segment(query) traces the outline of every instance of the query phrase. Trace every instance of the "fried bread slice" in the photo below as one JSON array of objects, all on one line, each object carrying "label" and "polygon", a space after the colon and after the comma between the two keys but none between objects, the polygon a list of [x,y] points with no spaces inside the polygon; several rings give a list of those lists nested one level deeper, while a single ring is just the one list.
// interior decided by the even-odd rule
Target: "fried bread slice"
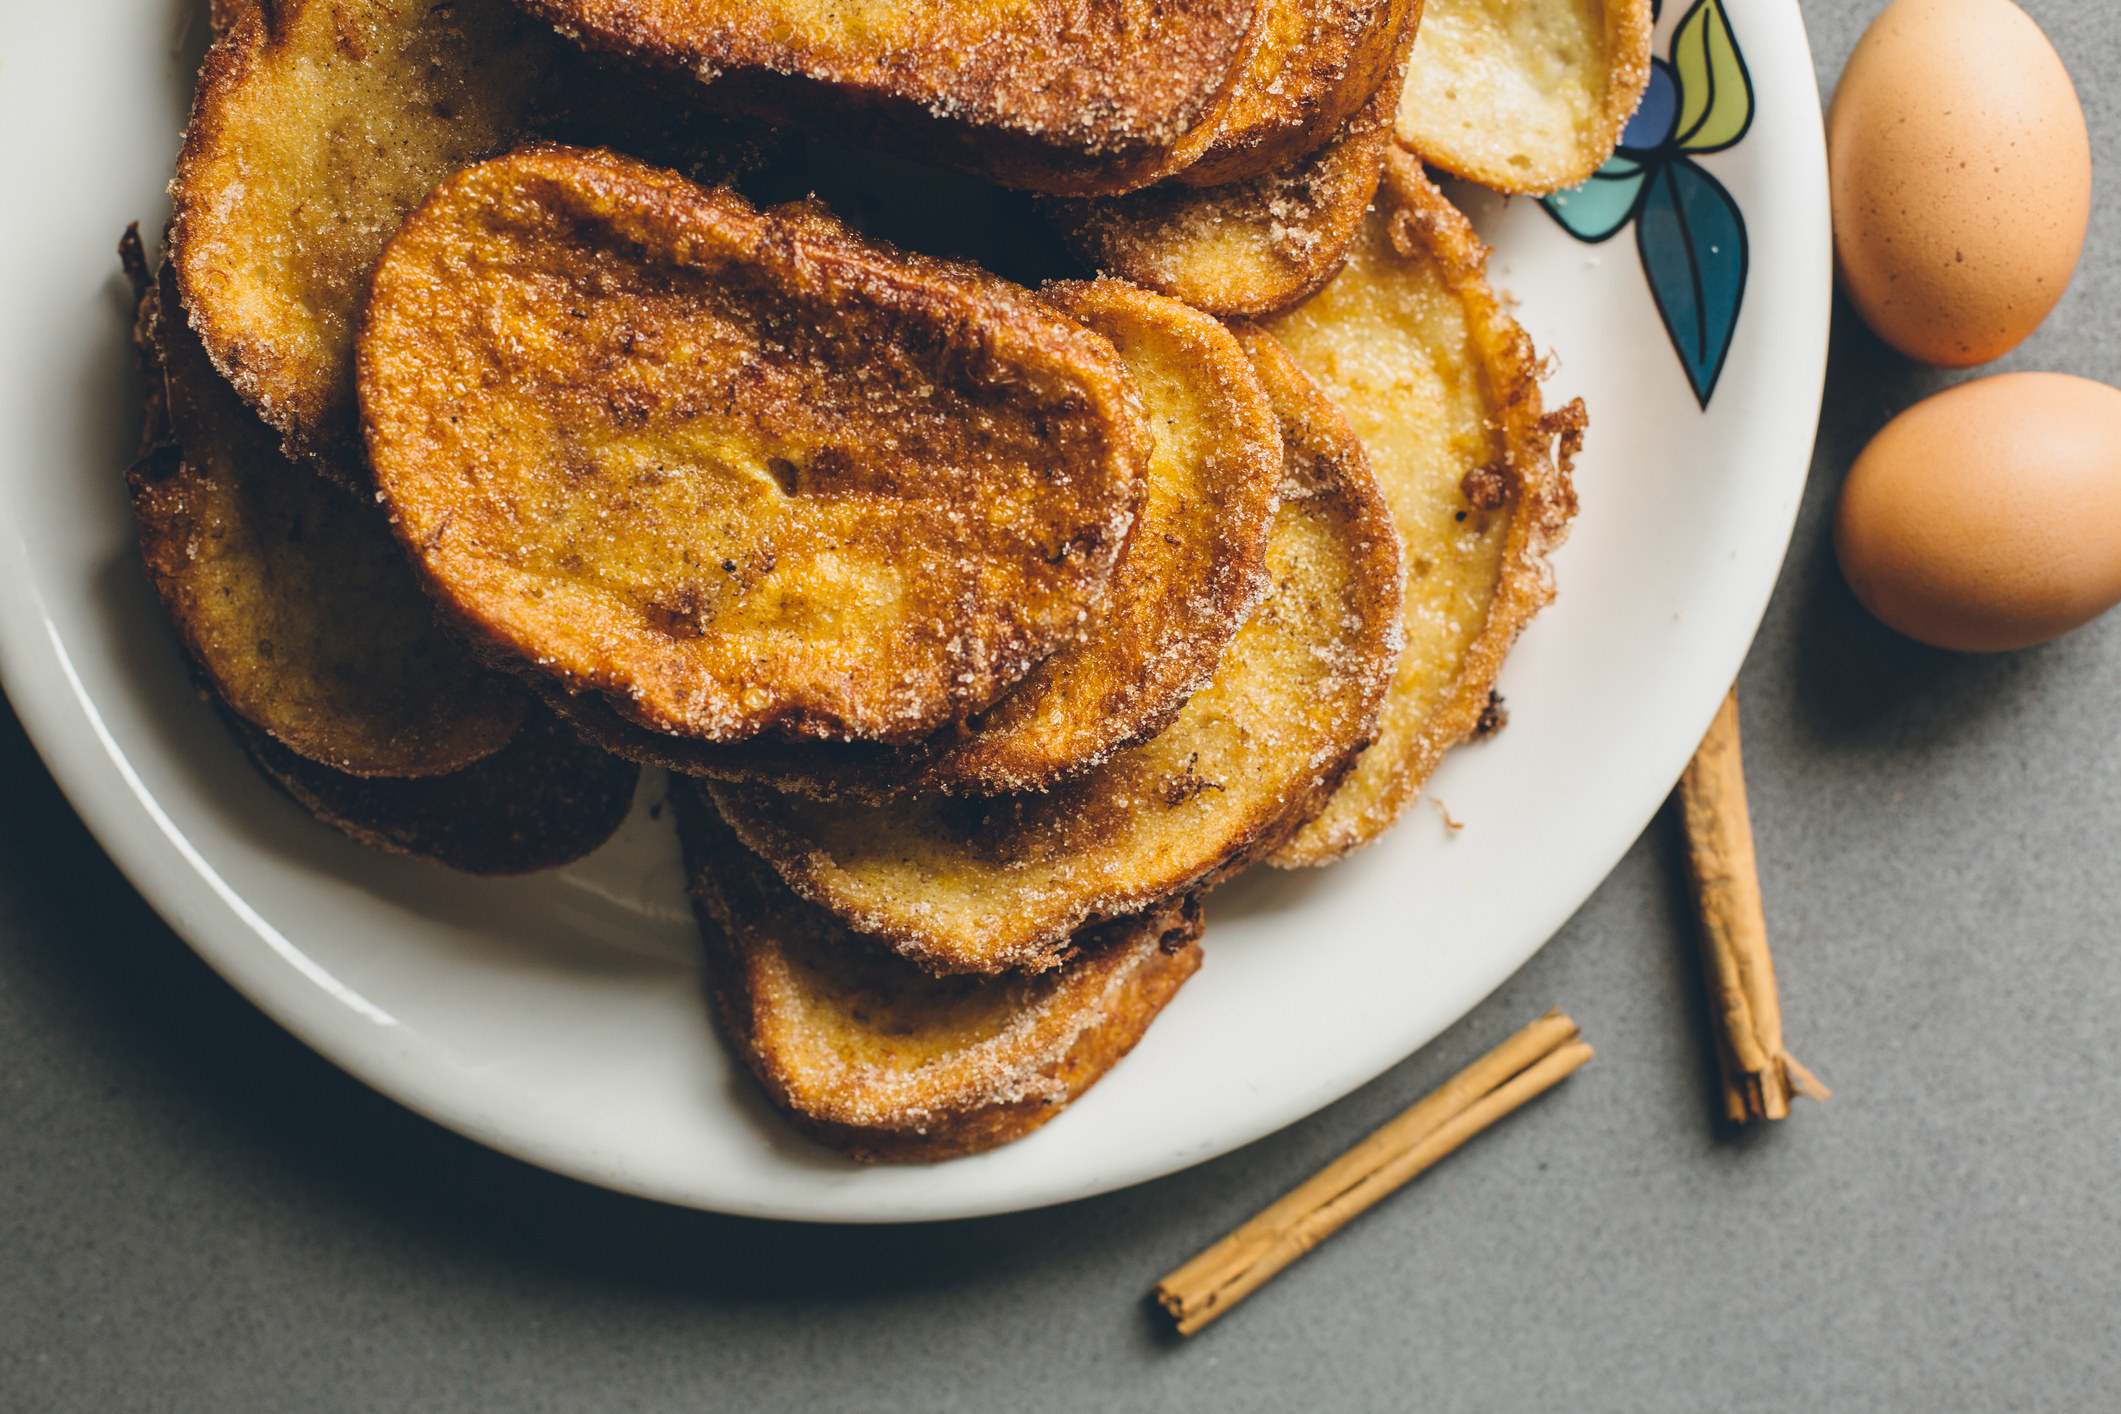
[{"label": "fried bread slice", "polygon": [[1083,639],[1060,648],[987,712],[929,741],[893,751],[861,743],[788,743],[769,739],[728,745],[675,741],[628,725],[594,700],[555,700],[556,709],[603,747],[648,763],[718,779],[755,782],[818,796],[882,801],[915,790],[978,794],[1041,790],[1092,769],[1116,752],[1160,731],[1215,669],[1225,647],[1265,589],[1266,547],[1281,479],[1282,443],[1274,412],[1246,354],[1223,326],[1196,310],[1122,282],[1096,281],[1049,285],[1041,297],[1113,342],[1140,389],[1152,442],[1139,518],[1115,573],[1110,599]]},{"label": "fried bread slice", "polygon": [[1586,181],[1611,156],[1650,79],[1653,12],[1652,0],[1428,0],[1398,109],[1397,139],[1433,166],[1501,192],[1543,194]]},{"label": "fried bread slice", "polygon": [[[518,693],[513,698],[520,724],[494,750],[446,773],[415,777],[357,777],[301,755],[216,696],[215,703],[258,768],[316,817],[364,843],[481,874],[514,874],[561,865],[594,849],[614,831],[629,810],[639,768],[587,748],[548,714],[531,710]],[[119,251],[139,299],[134,339],[145,384],[141,455],[128,477],[135,488],[188,474],[170,423],[163,346],[194,345],[191,357],[203,370],[205,357],[179,319],[166,332],[161,312],[165,298],[175,308],[174,282],[152,279],[135,229],[129,229]],[[262,457],[279,457],[279,449],[208,369],[176,377],[207,379],[257,439]],[[314,487],[325,484],[291,465],[282,474]],[[236,592],[247,594],[241,574],[233,578]],[[213,684],[195,656],[194,667]]]},{"label": "fried bread slice", "polygon": [[1278,169],[1227,186],[1197,187],[1168,182],[1117,197],[1045,201],[1041,204],[1071,248],[1092,265],[1221,316],[1257,316],[1287,308],[1316,290],[1335,274],[1360,230],[1390,144],[1396,90],[1389,82],[1323,146]]},{"label": "fried bread slice", "polygon": [[1380,733],[1330,803],[1271,862],[1286,866],[1326,863],[1373,839],[1400,816],[1448,749],[1476,729],[1497,671],[1520,630],[1554,593],[1546,555],[1562,539],[1576,506],[1568,468],[1584,428],[1581,403],[1543,417],[1535,350],[1486,282],[1486,251],[1468,223],[1405,153],[1390,155],[1379,199],[1345,270],[1310,301],[1264,325],[1340,407],[1365,446],[1397,525],[1406,559],[1406,645],[1383,709]]},{"label": "fried bread slice", "polygon": [[1399,64],[1421,18],[1424,0],[1261,0],[1260,37],[1217,122],[1214,139],[1197,160],[1179,170],[1170,180],[1196,187],[1224,187],[1297,163],[1337,138],[1383,88],[1398,92]]},{"label": "fried bread slice", "polygon": [[984,794],[1040,790],[1093,769],[1118,751],[1161,731],[1214,672],[1234,634],[1267,589],[1267,549],[1279,492],[1281,441],[1272,406],[1242,348],[1214,319],[1169,299],[1115,280],[1049,285],[1041,297],[1113,342],[1140,389],[1153,443],[1137,525],[1115,575],[1111,598],[1085,639],[1042,661],[1020,686],[950,739],[920,778],[921,787]]},{"label": "fried bread slice", "polygon": [[1174,893],[1206,886],[1274,848],[1324,803],[1371,734],[1399,646],[1400,561],[1388,511],[1360,457],[1319,457],[1307,439],[1288,445],[1283,497],[1268,544],[1269,592],[1226,650],[1216,673],[1162,733],[1075,780],[1042,793],[981,798],[923,795],[880,806],[822,802],[756,787],[709,783],[715,802],[744,843],[767,858],[796,892],[936,973],[1048,969],[1059,962],[1073,933],[1090,920],[1124,915]]},{"label": "fried bread slice", "polygon": [[1065,964],[1044,974],[939,978],[851,933],[827,912],[793,894],[768,865],[744,847],[696,788],[680,781],[672,791],[692,894],[709,955],[710,981],[723,1033],[775,1105],[818,1141],[865,1162],[928,1162],[984,1151],[1023,1136],[1052,1119],[1127,1053],[1201,960],[1198,901],[1179,899],[1078,934]]},{"label": "fried bread slice", "polygon": [[701,100],[718,108],[910,154],[1015,187],[1060,192],[1121,191],[1152,180],[1171,166],[1176,147],[1211,118],[1256,43],[1255,0],[1104,0],[1095,6],[1051,0],[927,0],[521,0],[525,7],[590,47],[705,81]]},{"label": "fried bread slice", "polygon": [[490,652],[607,697],[641,725],[709,740],[739,740],[773,729],[792,736],[908,740],[987,708],[1100,606],[1131,526],[1147,441],[1138,394],[1112,345],[997,276],[863,241],[815,205],[757,213],[742,198],[607,152],[539,146],[468,169],[443,183],[393,237],[375,275],[357,353],[364,425],[379,490],[432,591]]},{"label": "fried bread slice", "polygon": [[514,875],[555,868],[586,855],[610,838],[630,811],[640,768],[593,749],[543,709],[535,709],[503,751],[449,774],[412,779],[362,779],[298,756],[241,718],[229,717],[255,764],[286,793],[324,823],[373,848],[410,855],[476,875]]},{"label": "fried bread slice", "polygon": [[178,308],[168,263],[144,301],[177,453],[143,459],[127,477],[146,569],[197,670],[231,711],[294,753],[353,775],[408,777],[452,773],[504,748],[525,718],[528,696],[507,677],[478,664],[462,642],[438,622],[380,511],[287,460],[273,435],[218,377]]},{"label": "fried bread slice", "polygon": [[187,310],[216,366],[282,436],[287,450],[350,487],[366,484],[356,418],[352,355],[357,314],[383,243],[436,182],[464,165],[539,138],[614,145],[712,182],[760,162],[771,145],[758,130],[660,103],[637,76],[605,75],[547,28],[500,0],[217,0],[217,37],[206,56],[176,172],[171,246]]}]

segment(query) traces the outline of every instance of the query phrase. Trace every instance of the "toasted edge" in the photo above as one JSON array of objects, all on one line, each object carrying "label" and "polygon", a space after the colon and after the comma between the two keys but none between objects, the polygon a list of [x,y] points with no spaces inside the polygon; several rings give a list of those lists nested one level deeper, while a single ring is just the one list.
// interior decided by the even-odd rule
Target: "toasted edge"
[{"label": "toasted edge", "polygon": [[1216,187],[1240,182],[1297,162],[1329,142],[1385,93],[1384,122],[1396,111],[1404,54],[1412,45],[1423,8],[1422,0],[1261,0],[1269,33],[1249,62],[1212,144],[1173,179],[1191,187]]},{"label": "toasted edge", "polygon": [[356,778],[298,756],[225,709],[224,714],[258,769],[316,818],[370,848],[417,857],[477,876],[517,875],[559,867],[590,853],[609,839],[630,812],[640,768],[594,749],[546,712],[536,709],[505,750],[449,775],[404,779]]},{"label": "toasted edge", "polygon": [[251,329],[243,314],[206,295],[204,270],[196,268],[227,244],[207,234],[226,219],[225,200],[218,202],[206,179],[219,148],[227,139],[231,107],[275,41],[273,14],[263,0],[213,0],[209,17],[213,38],[203,58],[171,186],[173,206],[168,235],[169,258],[185,296],[180,305],[216,369],[282,438],[287,455],[307,459],[320,474],[354,491],[365,483],[350,388],[327,388],[288,371],[297,360]]},{"label": "toasted edge", "polygon": [[1387,161],[1382,201],[1387,203],[1394,247],[1406,254],[1418,246],[1438,267],[1465,306],[1477,351],[1489,378],[1493,421],[1502,435],[1504,456],[1498,468],[1514,508],[1496,594],[1481,632],[1467,650],[1451,686],[1410,742],[1378,741],[1371,750],[1400,752],[1403,758],[1387,789],[1350,820],[1335,820],[1330,807],[1269,860],[1279,868],[1328,864],[1377,838],[1405,812],[1449,749],[1477,732],[1488,709],[1496,675],[1521,630],[1556,593],[1548,554],[1562,542],[1578,506],[1571,473],[1588,421],[1580,398],[1551,415],[1543,411],[1539,383],[1544,369],[1530,341],[1485,279],[1488,252],[1469,222],[1427,177],[1415,157],[1395,151]]},{"label": "toasted edge", "polygon": [[[917,782],[920,787],[983,794],[1041,790],[1083,774],[1118,751],[1160,732],[1213,674],[1225,648],[1266,589],[1266,549],[1278,499],[1281,440],[1272,405],[1243,350],[1220,324],[1197,310],[1132,285],[1108,280],[1052,284],[1041,297],[1114,343],[1144,385],[1146,407],[1163,358],[1181,368],[1211,425],[1193,431],[1210,443],[1203,459],[1189,467],[1191,483],[1207,491],[1199,511],[1185,492],[1164,498],[1148,487],[1109,597],[1085,639],[1058,650],[972,725],[970,733],[951,735]],[[1208,544],[1188,546],[1180,539],[1195,532]]]},{"label": "toasted edge", "polygon": [[1258,316],[1294,305],[1329,281],[1345,261],[1378,186],[1385,152],[1392,142],[1392,84],[1388,84],[1323,145],[1284,168],[1225,186],[1197,187],[1166,183],[1115,198],[1045,202],[1045,211],[1072,250],[1092,265],[1220,316]]},{"label": "toasted edge", "polygon": [[[368,270],[357,269],[363,244],[380,245],[428,188],[458,166],[541,136],[616,146],[721,180],[755,169],[771,157],[776,141],[674,103],[648,75],[605,73],[506,0],[330,0],[212,0],[212,43],[204,56],[171,186],[170,253],[178,268],[185,311],[217,370],[280,436],[285,453],[358,494],[371,489],[358,427],[350,340],[340,356],[325,329],[356,324]],[[447,43],[451,57],[479,56],[436,72],[448,81],[441,102],[374,57],[436,39],[442,15],[461,38]],[[303,285],[273,262],[291,246],[307,255],[312,235],[341,248],[298,265],[339,275],[327,293]],[[287,93],[313,98],[334,118],[353,110],[363,121],[328,125],[282,105]],[[329,176],[291,184],[273,165],[284,159],[321,164]],[[305,228],[294,213],[318,210],[331,220]],[[265,154],[252,150],[261,126],[274,134]],[[366,209],[378,194],[390,196],[385,210]]]},{"label": "toasted edge", "polygon": [[[154,338],[152,366],[161,383],[151,402],[141,456],[126,474],[143,566],[195,668],[226,706],[300,755],[356,776],[409,777],[451,773],[505,748],[525,718],[529,700],[510,680],[478,665],[431,613],[380,514],[283,456],[270,432],[218,377],[179,308],[171,265],[168,261],[142,298],[137,336]],[[340,587],[337,598],[375,603],[376,573],[402,572],[402,591],[391,603],[401,641],[428,655],[385,664],[378,656],[360,660],[385,671],[350,673],[327,652],[307,651],[332,631],[298,633],[291,643],[281,631],[301,621],[311,605],[284,601],[295,585],[274,576],[271,550],[245,557],[262,542],[248,533],[291,509],[294,529],[319,510],[340,529],[335,535],[275,547],[309,570],[313,587],[355,566],[357,594]],[[223,566],[279,612],[268,620],[224,613],[222,597],[196,579],[217,528],[240,526]],[[253,641],[257,629],[272,629],[278,646]],[[362,683],[391,685],[389,693],[364,692]],[[125,259],[145,261],[136,239]],[[426,637],[413,630],[406,614],[418,615]]]},{"label": "toasted edge", "polygon": [[[1125,0],[1058,15],[1048,34],[998,32],[978,44],[900,45],[866,54],[824,57],[775,25],[765,5],[749,24],[688,23],[685,4],[654,0],[520,0],[524,7],[590,50],[611,54],[701,83],[701,102],[717,109],[893,150],[1016,188],[1074,195],[1125,190],[1156,180],[1199,156],[1258,42],[1260,0],[1188,0],[1185,7]],[[1137,20],[1128,7],[1156,12],[1136,28],[1063,59],[1063,41],[1084,39],[1100,23]]]},{"label": "toasted edge", "polygon": [[[1627,123],[1639,104],[1650,78],[1654,20],[1651,0],[1600,0],[1605,22],[1606,53],[1606,91],[1594,128],[1578,145],[1570,161],[1543,169],[1513,172],[1434,135],[1417,132],[1414,118],[1394,119],[1397,144],[1436,168],[1505,194],[1545,195],[1587,181],[1615,152]],[[1407,110],[1404,98],[1394,109],[1403,115]],[[1405,78],[1397,86],[1405,91]]]},{"label": "toasted edge", "polygon": [[1330,494],[1348,504],[1350,519],[1373,528],[1381,543],[1377,553],[1389,562],[1385,612],[1376,615],[1375,635],[1384,646],[1374,656],[1346,737],[1345,749],[1293,800],[1278,826],[1215,877],[1219,881],[1274,855],[1325,807],[1376,737],[1381,709],[1393,680],[1403,635],[1404,567],[1391,513],[1364,447],[1335,404],[1273,336],[1248,321],[1233,321],[1230,327],[1257,371],[1283,430],[1283,501]]},{"label": "toasted edge", "polygon": [[135,370],[140,382],[142,398],[141,428],[129,477],[143,472],[143,465],[151,460],[178,455],[169,416],[166,384],[161,355],[161,284],[149,260],[136,222],[128,224],[117,246],[121,268],[130,286],[135,304],[131,336]]},{"label": "toasted edge", "polygon": [[[722,1034],[777,1108],[817,1141],[862,1162],[933,1162],[988,1150],[1026,1135],[1054,1118],[1129,1052],[1201,960],[1198,899],[1173,899],[1137,915],[1086,930],[1075,939],[1076,954],[1059,971],[1020,986],[1029,996],[1005,1030],[908,1070],[846,1063],[820,1071],[800,1043],[802,981],[788,951],[789,938],[809,934],[815,947],[874,949],[792,893],[765,862],[747,850],[696,787],[679,780],[671,792],[692,895],[709,959],[709,981]],[[959,979],[940,982],[900,959],[875,957],[867,964],[888,973],[902,968],[905,989],[1012,986],[1007,980]]]},{"label": "toasted edge", "polygon": [[[1133,852],[1106,859],[1099,878],[1020,885],[1009,913],[986,903],[976,925],[913,891],[849,868],[835,857],[817,829],[827,807],[759,787],[709,782],[708,793],[742,841],[770,862],[794,891],[934,973],[1038,971],[1058,965],[1070,935],[1090,920],[1127,914],[1160,898],[1225,880],[1275,850],[1329,799],[1372,737],[1398,649],[1405,578],[1390,512],[1360,449],[1329,432],[1305,443],[1329,449],[1322,457],[1301,448],[1276,517],[1330,515],[1346,565],[1339,592],[1352,608],[1336,627],[1345,631],[1346,690],[1315,706],[1307,727],[1317,739],[1275,757],[1280,785],[1242,794],[1242,810],[1217,821],[1212,837],[1189,834],[1184,851],[1165,850],[1173,834],[1137,841]],[[1018,795],[955,803],[918,797],[891,807],[911,812],[895,822],[871,821],[864,828],[895,841],[927,828],[964,841],[931,865],[946,879],[953,870],[992,871],[995,878],[1023,879],[1023,862],[972,842],[1011,828],[1019,813],[1045,817],[1040,833],[1066,832],[1070,816],[1092,803],[1130,812],[1144,807],[1142,792],[1168,792],[1161,804],[1170,809],[1221,785],[1192,775],[1198,752],[1174,766],[1188,748],[1186,712],[1222,713],[1213,680],[1164,732],[1133,750],[1161,753],[1150,761],[1120,755],[1099,771],[1056,789],[1073,796]],[[1217,678],[1243,660],[1241,632],[1219,666]],[[1101,842],[1122,832],[1102,821],[1092,825]],[[1248,686],[1241,670],[1229,692],[1241,701]],[[1271,595],[1254,617],[1278,602]]]}]

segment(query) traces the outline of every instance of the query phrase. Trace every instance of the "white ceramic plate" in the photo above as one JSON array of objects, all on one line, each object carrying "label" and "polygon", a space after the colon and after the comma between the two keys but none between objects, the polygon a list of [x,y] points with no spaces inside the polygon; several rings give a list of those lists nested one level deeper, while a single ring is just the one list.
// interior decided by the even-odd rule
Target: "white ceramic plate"
[{"label": "white ceramic plate", "polygon": [[[1823,144],[1811,63],[1795,0],[1726,0],[1757,109],[1742,142],[1694,160],[1733,194],[1750,232],[1749,280],[1727,366],[1704,412],[1655,313],[1631,230],[1599,246],[1577,242],[1531,200],[1471,202],[1533,338],[1560,360],[1548,397],[1585,396],[1595,422],[1579,475],[1583,512],[1556,563],[1562,597],[1527,632],[1501,678],[1512,720],[1500,737],[1450,757],[1429,792],[1464,828],[1454,835],[1428,800],[1376,847],[1329,871],[1249,876],[1211,899],[1205,965],[1133,1054],[1067,1114],[1021,1143],[948,1165],[862,1169],[794,1137],[757,1098],[710,1030],[672,832],[653,808],[655,780],[620,838],[578,867],[521,881],[478,881],[366,851],[312,821],[260,780],[193,690],[138,563],[120,479],[135,437],[125,295],[112,248],[127,220],[157,230],[204,19],[204,0],[78,0],[0,8],[0,128],[11,136],[0,233],[0,665],[10,699],[69,797],[130,879],[212,965],[281,1024],[379,1090],[477,1140],[583,1180],[686,1205],[779,1218],[878,1221],[966,1216],[1060,1202],[1162,1175],[1251,1141],[1341,1096],[1430,1040],[1518,968],[1586,898],[1657,809],[1738,667],[1777,574],[1806,473],[1824,372],[1830,275]],[[1660,22],[1659,55],[1682,17],[1676,0]]]}]

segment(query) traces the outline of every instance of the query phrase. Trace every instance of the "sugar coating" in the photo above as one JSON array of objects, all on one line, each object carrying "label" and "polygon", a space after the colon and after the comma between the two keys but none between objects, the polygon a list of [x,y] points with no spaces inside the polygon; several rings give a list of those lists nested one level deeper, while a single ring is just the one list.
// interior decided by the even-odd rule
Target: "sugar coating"
[{"label": "sugar coating", "polygon": [[480,642],[580,689],[597,690],[644,727],[708,741],[740,740],[764,732],[904,741],[987,708],[1100,604],[1131,526],[1145,441],[1137,395],[1110,345],[994,275],[866,242],[812,203],[761,213],[740,198],[602,151],[528,147],[450,178],[394,236],[375,275],[360,348],[360,385],[373,469],[404,542],[434,592]]},{"label": "sugar coating", "polygon": [[1389,516],[1359,453],[1321,460],[1300,439],[1284,474],[1307,492],[1282,501],[1267,545],[1267,593],[1227,648],[1213,677],[1161,733],[1075,780],[1043,793],[976,798],[923,795],[883,805],[830,804],[760,788],[714,784],[714,800],[744,842],[767,857],[796,891],[938,973],[1051,967],[1073,931],[1089,919],[1116,916],[1240,868],[1311,816],[1369,737],[1400,643],[1400,560]]},{"label": "sugar coating", "polygon": [[1095,768],[1118,751],[1162,729],[1213,672],[1224,647],[1265,589],[1265,548],[1280,476],[1281,438],[1270,404],[1238,342],[1219,322],[1183,305],[1118,281],[1050,285],[1041,297],[1114,342],[1141,395],[1150,442],[1142,503],[1105,606],[993,708],[924,742],[889,749],[862,742],[757,740],[733,745],[687,743],[633,728],[578,696],[555,700],[556,708],[617,754],[693,775],[798,791],[823,799],[887,800],[919,790],[980,794],[1044,789]]},{"label": "sugar coating", "polygon": [[577,33],[588,46],[705,80],[702,100],[719,108],[903,151],[1010,185],[1046,191],[1122,190],[1151,180],[1174,161],[1174,148],[1208,118],[1249,51],[1256,0],[1112,0],[1092,6],[1043,0],[742,0],[525,0],[526,8]]},{"label": "sugar coating", "polygon": [[435,183],[469,163],[539,137],[614,144],[713,182],[757,164],[770,145],[757,133],[674,109],[634,80],[607,76],[507,0],[289,0],[271,7],[243,6],[207,55],[174,182],[171,250],[188,315],[218,369],[285,440],[286,449],[351,487],[365,485],[351,358],[361,302],[384,243]]},{"label": "sugar coating", "polygon": [[1078,935],[1063,966],[1040,974],[939,978],[849,932],[833,915],[794,896],[765,863],[745,849],[691,786],[674,790],[693,898],[709,945],[711,980],[725,1033],[771,1095],[827,1143],[864,1159],[934,1159],[988,1148],[1036,1128],[1097,1079],[1134,1043],[1179,984],[1199,965],[1199,913],[1191,900],[1176,900]]},{"label": "sugar coating", "polygon": [[527,700],[510,678],[487,669],[437,619],[379,510],[286,459],[273,436],[216,373],[174,305],[175,290],[166,266],[151,322],[175,445],[172,456],[146,458],[128,478],[145,567],[199,672],[232,712],[299,756],[360,777],[418,777],[451,773],[503,749],[524,719]]},{"label": "sugar coating", "polygon": [[1389,83],[1319,148],[1265,174],[1224,186],[1198,187],[1172,182],[1114,198],[1048,202],[1047,209],[1073,248],[1102,268],[1221,315],[1257,315],[1289,307],[1329,279],[1359,231],[1389,142],[1393,93]]},{"label": "sugar coating", "polygon": [[1485,251],[1461,214],[1428,182],[1413,159],[1393,155],[1384,188],[1345,269],[1312,300],[1265,325],[1345,413],[1370,455],[1406,555],[1406,647],[1384,706],[1380,734],[1325,810],[1275,860],[1284,864],[1328,862],[1375,837],[1399,818],[1448,748],[1472,731],[1504,654],[1521,626],[1553,593],[1545,554],[1561,537],[1575,506],[1565,464],[1557,468],[1549,450],[1556,428],[1541,419],[1535,352],[1485,282]]},{"label": "sugar coating", "polygon": [[1254,51],[1217,117],[1213,137],[1199,157],[1173,179],[1192,187],[1221,187],[1297,164],[1334,137],[1384,89],[1398,90],[1396,73],[1423,7],[1415,0],[1262,0]]},{"label": "sugar coating", "polygon": [[1500,191],[1544,194],[1586,180],[1612,152],[1650,77],[1650,0],[1430,0],[1423,12],[1395,125],[1400,141],[1435,165]]}]

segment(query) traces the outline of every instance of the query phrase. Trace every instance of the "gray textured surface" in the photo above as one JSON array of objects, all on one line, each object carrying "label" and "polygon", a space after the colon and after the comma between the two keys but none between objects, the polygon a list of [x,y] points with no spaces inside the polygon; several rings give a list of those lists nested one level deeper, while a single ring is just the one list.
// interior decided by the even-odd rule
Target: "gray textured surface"
[{"label": "gray textured surface", "polygon": [[[0,729],[0,1408],[51,1411],[904,1409],[1976,1409],[2104,1407],[2121,1385],[2112,1314],[2121,1304],[2121,948],[2112,908],[2121,897],[2121,616],[2018,656],[1961,659],[1902,642],[1862,616],[1833,572],[1823,517],[1853,451],[1896,409],[1950,380],[1894,359],[1840,312],[1815,477],[1787,568],[1742,685],[1760,852],[1794,1048],[1840,1095],[1769,1131],[1731,1138],[1711,1130],[1703,1022],[1669,818],[1654,825],[1601,890],[1522,974],[1436,1044],[1346,1101],[1235,1156],[1133,1191],[1044,1213],[907,1230],[793,1228],[671,1211],[575,1185],[483,1151],[377,1098],[286,1037],[214,978],[135,896],[75,820],[8,715]],[[1370,1215],[1190,1344],[1165,1339],[1140,1303],[1147,1284],[1547,1005],[1571,1009],[1600,1048],[1597,1064]],[[2120,383],[2121,196],[2109,179],[2121,139],[2116,14],[2099,0],[2029,3],[2071,66],[2090,118],[2101,179],[2085,263],[2057,315],[2004,366],[2061,369]],[[1806,3],[1824,86],[1874,5]]]}]

